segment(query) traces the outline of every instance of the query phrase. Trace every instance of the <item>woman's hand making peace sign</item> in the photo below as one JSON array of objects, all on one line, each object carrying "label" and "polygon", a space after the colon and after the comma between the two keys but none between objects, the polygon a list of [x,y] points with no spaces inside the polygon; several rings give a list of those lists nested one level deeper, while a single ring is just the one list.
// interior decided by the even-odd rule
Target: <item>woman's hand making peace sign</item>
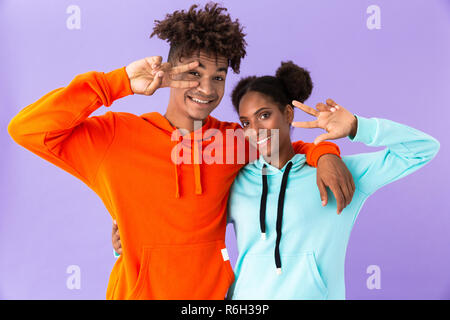
[{"label": "woman's hand making peace sign", "polygon": [[[355,116],[343,107],[338,105],[331,99],[327,99],[326,104],[318,103],[315,109],[294,100],[292,104],[296,107],[307,113],[316,117],[318,119],[311,121],[293,122],[292,126],[304,128],[321,128],[327,131],[327,132],[318,136],[314,141],[315,145],[327,139],[337,139],[348,136],[355,136],[357,129],[357,120]],[[317,183],[322,201],[324,207],[328,202],[328,197],[326,187],[330,188],[336,199],[337,213],[340,214],[345,207],[350,204],[355,190],[355,186],[353,178],[350,172],[341,159],[334,155],[324,155],[319,158],[317,166]]]},{"label": "woman's hand making peace sign", "polygon": [[316,117],[316,120],[310,121],[293,122],[291,126],[303,128],[322,128],[328,132],[318,136],[314,141],[315,145],[325,140],[337,139],[348,136],[355,136],[357,129],[357,119],[353,114],[341,106],[337,104],[331,99],[326,99],[326,105],[320,102],[316,106],[316,110],[298,101],[293,100],[292,104],[296,107],[307,113]]}]

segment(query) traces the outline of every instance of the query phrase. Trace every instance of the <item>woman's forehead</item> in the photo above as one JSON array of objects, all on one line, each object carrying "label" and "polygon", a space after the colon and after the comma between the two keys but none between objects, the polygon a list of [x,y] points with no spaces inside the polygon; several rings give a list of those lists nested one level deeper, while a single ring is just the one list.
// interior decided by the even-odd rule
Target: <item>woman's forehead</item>
[{"label": "woman's forehead", "polygon": [[256,110],[263,108],[272,108],[276,105],[265,95],[261,93],[254,91],[249,91],[242,97],[239,106],[239,112],[241,115],[253,113],[255,109]]}]

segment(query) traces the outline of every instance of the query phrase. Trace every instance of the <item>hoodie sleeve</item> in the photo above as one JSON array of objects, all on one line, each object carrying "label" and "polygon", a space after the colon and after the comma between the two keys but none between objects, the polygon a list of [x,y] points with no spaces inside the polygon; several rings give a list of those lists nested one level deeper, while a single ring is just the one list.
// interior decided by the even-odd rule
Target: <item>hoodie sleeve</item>
[{"label": "hoodie sleeve", "polygon": [[10,122],[7,130],[15,142],[39,156],[77,177],[87,184],[92,186],[98,168],[114,138],[115,128],[113,112],[108,112],[102,116],[89,117],[92,113],[103,105],[109,107],[115,100],[133,93],[124,67],[107,73],[92,71],[76,76],[67,87],[60,88],[52,91],[20,111]]},{"label": "hoodie sleeve", "polygon": [[349,137],[352,142],[361,142],[367,145],[376,147],[385,146],[385,150],[369,153],[365,153],[349,156],[345,156],[344,159],[355,180],[355,187],[367,195],[371,194],[383,186],[414,172],[427,163],[436,155],[440,147],[440,143],[432,137],[414,128],[385,119],[373,118],[368,119],[357,115],[357,134],[353,137]]},{"label": "hoodie sleeve", "polygon": [[325,154],[334,154],[340,157],[340,151],[338,146],[332,142],[324,141],[316,145],[313,143],[306,143],[302,141],[297,141],[292,143],[295,153],[306,154],[306,160],[309,165],[313,167],[317,167],[317,163],[320,157]]}]

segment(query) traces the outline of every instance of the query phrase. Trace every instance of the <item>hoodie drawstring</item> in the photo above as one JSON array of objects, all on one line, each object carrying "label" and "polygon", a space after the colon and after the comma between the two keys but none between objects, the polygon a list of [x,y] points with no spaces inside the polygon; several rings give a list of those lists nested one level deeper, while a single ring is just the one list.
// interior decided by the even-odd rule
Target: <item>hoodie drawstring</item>
[{"label": "hoodie drawstring", "polygon": [[[200,157],[200,152],[199,145],[197,145],[201,142],[194,141],[194,151],[193,157],[194,157],[193,161],[194,169],[195,193],[201,196],[202,192],[201,176]],[[180,176],[178,160],[179,153],[178,155],[179,150],[177,150],[174,155],[175,155],[174,171],[175,173],[175,197],[180,199],[180,189],[179,182]]]},{"label": "hoodie drawstring", "polygon": [[174,166],[175,170],[175,196],[176,198],[180,198],[179,186],[179,182],[178,163],[178,152],[179,151],[175,152],[175,162]]},{"label": "hoodie drawstring", "polygon": [[261,199],[260,206],[260,221],[261,237],[264,241],[266,238],[265,227],[266,207],[268,189],[267,180],[266,164],[264,164],[262,170],[262,186],[263,186]]},{"label": "hoodie drawstring", "polygon": [[198,194],[202,194],[201,176],[200,165],[200,159],[201,153],[200,155],[199,143],[201,142],[195,141],[194,142],[194,168],[195,188],[195,193]]},{"label": "hoodie drawstring", "polygon": [[[284,202],[287,183],[289,173],[293,164],[289,161],[283,174],[278,200],[276,227],[277,236],[276,238],[275,255],[275,262],[278,274],[281,274],[281,268],[280,245],[282,233],[282,222]],[[266,165],[264,163],[263,169],[263,173],[262,177],[263,181],[263,193],[261,197],[260,220],[260,225],[261,229],[262,237],[265,238],[265,223],[266,203],[268,190],[267,183],[267,178],[265,170]]]}]

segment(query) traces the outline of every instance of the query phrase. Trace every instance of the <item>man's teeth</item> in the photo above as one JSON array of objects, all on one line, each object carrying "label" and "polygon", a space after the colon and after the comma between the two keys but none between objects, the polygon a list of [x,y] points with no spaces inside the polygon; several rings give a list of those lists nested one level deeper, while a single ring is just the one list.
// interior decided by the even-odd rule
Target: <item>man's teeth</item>
[{"label": "man's teeth", "polygon": [[264,139],[257,141],[257,144],[261,144],[265,142],[269,139],[270,139],[270,135],[269,137],[267,137]]},{"label": "man's teeth", "polygon": [[206,104],[210,102],[208,101],[206,101],[198,99],[191,97],[191,98],[194,102],[199,103]]}]

